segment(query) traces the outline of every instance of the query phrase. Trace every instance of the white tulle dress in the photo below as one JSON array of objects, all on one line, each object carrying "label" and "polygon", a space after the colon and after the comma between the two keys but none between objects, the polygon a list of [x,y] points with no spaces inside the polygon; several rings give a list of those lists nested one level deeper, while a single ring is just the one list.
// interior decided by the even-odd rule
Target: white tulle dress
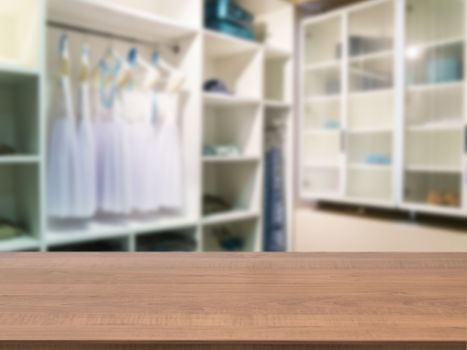
[{"label": "white tulle dress", "polygon": [[89,84],[82,81],[79,92],[79,118],[77,130],[77,170],[78,174],[77,179],[77,186],[79,190],[76,196],[76,211],[75,215],[78,217],[87,218],[91,217],[96,213],[97,207],[97,187],[96,158],[95,131],[91,117],[90,94]]},{"label": "white tulle dress", "polygon": [[159,125],[156,137],[155,155],[155,161],[157,165],[156,188],[156,195],[161,209],[177,211],[183,210],[183,192],[183,179],[182,152],[180,140],[178,117],[179,111],[179,95],[175,93],[157,93],[157,112]]},{"label": "white tulle dress", "polygon": [[97,146],[97,199],[99,211],[106,214],[125,215],[131,213],[131,179],[130,142],[127,123],[122,114],[121,102],[119,97],[116,92],[116,87],[114,83],[110,90],[106,93],[101,85],[97,96],[100,98],[96,104],[96,118],[97,120],[95,125]]},{"label": "white tulle dress", "polygon": [[159,208],[158,199],[156,193],[156,185],[158,166],[155,161],[154,152],[156,145],[156,135],[153,122],[154,106],[154,93],[134,90],[128,90],[122,93],[122,102],[125,118],[129,122],[130,148],[131,156],[130,160],[131,180],[131,210],[138,212],[154,212]]},{"label": "white tulle dress", "polygon": [[60,92],[62,95],[58,100],[61,105],[59,115],[52,122],[48,148],[47,171],[47,178],[48,214],[50,218],[63,219],[72,218],[76,217],[76,196],[80,189],[77,180],[77,145],[75,123],[70,79],[66,76],[62,76],[60,80]]}]

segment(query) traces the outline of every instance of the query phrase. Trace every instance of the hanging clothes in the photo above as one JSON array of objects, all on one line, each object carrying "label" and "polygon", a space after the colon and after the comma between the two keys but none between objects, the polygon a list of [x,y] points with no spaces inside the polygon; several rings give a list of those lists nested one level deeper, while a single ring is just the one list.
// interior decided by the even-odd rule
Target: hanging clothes
[{"label": "hanging clothes", "polygon": [[156,188],[156,194],[161,208],[170,210],[181,211],[183,208],[183,180],[182,157],[182,152],[180,140],[178,120],[179,108],[179,93],[165,93],[157,93],[158,130],[156,135],[155,160],[157,165]]},{"label": "hanging clothes", "polygon": [[52,123],[48,148],[47,177],[48,213],[50,217],[59,219],[74,218],[77,212],[76,208],[76,197],[80,189],[77,180],[78,175],[77,170],[77,145],[74,113],[73,108],[71,85],[69,76],[62,75],[60,79],[60,91],[61,95],[59,101],[62,103],[61,108],[63,114],[55,118]]},{"label": "hanging clothes", "polygon": [[92,217],[95,213],[97,209],[97,187],[96,158],[95,131],[91,118],[90,93],[88,82],[82,82],[79,91],[79,119],[77,131],[77,144],[78,148],[77,155],[77,167],[78,175],[77,180],[80,190],[76,198],[77,203],[76,210],[76,216],[87,218]]},{"label": "hanging clothes", "polygon": [[[266,153],[264,204],[265,208],[264,225],[264,251],[286,251],[286,213],[284,187],[284,173],[283,154],[281,140],[275,140],[275,144],[270,146]],[[277,131],[272,132],[277,134]]]},{"label": "hanging clothes", "polygon": [[122,93],[122,102],[125,118],[128,122],[131,158],[130,157],[131,181],[131,210],[139,212],[152,212],[157,210],[159,206],[156,191],[156,179],[158,168],[154,158],[154,152],[156,145],[156,131],[153,123],[154,117],[154,93],[135,90],[129,90]]},{"label": "hanging clothes", "polygon": [[[127,123],[123,116],[121,102],[119,98],[116,81],[116,77],[119,67],[118,61],[114,67],[109,67],[104,63],[101,64],[101,77],[97,94],[98,100],[96,104],[96,133],[97,137],[96,141],[97,149],[97,187],[98,209],[102,212],[117,215],[122,215],[129,214],[131,210],[131,181],[130,144]],[[110,86],[106,89],[105,82],[110,80]]]}]

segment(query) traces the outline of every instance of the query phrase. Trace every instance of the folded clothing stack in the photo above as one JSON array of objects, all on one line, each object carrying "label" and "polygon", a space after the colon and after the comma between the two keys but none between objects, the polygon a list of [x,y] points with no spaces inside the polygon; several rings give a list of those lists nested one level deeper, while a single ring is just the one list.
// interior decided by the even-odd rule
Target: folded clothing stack
[{"label": "folded clothing stack", "polygon": [[205,4],[205,23],[206,27],[226,34],[249,40],[257,40],[253,30],[253,26],[254,16],[235,2],[235,0],[207,0]]},{"label": "folded clothing stack", "polygon": [[239,156],[240,152],[237,146],[235,145],[215,145],[207,144],[203,146],[203,155],[206,156],[217,156],[232,157]]},{"label": "folded clothing stack", "polygon": [[138,247],[138,251],[155,252],[188,252],[196,250],[196,242],[193,237],[182,232],[169,232],[165,233],[162,233],[152,236],[141,237]]},{"label": "folded clothing stack", "polygon": [[4,240],[14,238],[22,234],[24,232],[23,231],[18,225],[14,223],[9,220],[4,219],[0,219],[0,240]]},{"label": "folded clothing stack", "polygon": [[240,251],[244,249],[245,243],[244,238],[240,235],[231,232],[229,228],[222,226],[213,229],[213,233],[216,237],[219,245],[222,250],[227,251]]}]

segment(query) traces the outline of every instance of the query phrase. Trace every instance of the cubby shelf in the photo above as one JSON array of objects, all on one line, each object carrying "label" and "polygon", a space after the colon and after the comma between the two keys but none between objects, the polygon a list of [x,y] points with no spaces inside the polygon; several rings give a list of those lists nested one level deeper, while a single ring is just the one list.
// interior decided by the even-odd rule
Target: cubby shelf
[{"label": "cubby shelf", "polygon": [[38,156],[18,155],[13,155],[9,156],[0,156],[0,164],[27,164],[32,163],[32,164],[40,162],[40,158]]},{"label": "cubby shelf", "polygon": [[24,235],[12,239],[0,240],[0,252],[17,251],[35,251],[40,249],[40,243],[39,239],[31,236]]},{"label": "cubby shelf", "polygon": [[206,163],[233,163],[252,162],[257,162],[261,159],[260,158],[259,156],[204,156],[202,160]]},{"label": "cubby shelf", "polygon": [[420,93],[427,92],[435,90],[444,90],[459,89],[463,89],[465,85],[466,84],[462,81],[456,81],[456,82],[434,83],[422,84],[412,85],[408,87],[408,92],[411,93]]},{"label": "cubby shelf", "polygon": [[414,49],[420,52],[445,46],[449,46],[457,44],[463,44],[464,42],[464,37],[451,37],[453,38],[449,38],[431,41],[422,43],[412,44],[407,50],[407,54],[409,54],[411,49]]},{"label": "cubby shelf", "polygon": [[225,106],[236,107],[243,106],[258,105],[261,103],[261,99],[252,97],[245,97],[225,94],[215,93],[210,93],[204,92],[204,100],[207,106]]},{"label": "cubby shelf", "polygon": [[434,174],[439,173],[443,174],[444,173],[448,174],[451,173],[459,173],[459,174],[463,172],[463,169],[460,167],[439,166],[425,165],[415,165],[413,166],[406,166],[405,170],[409,172],[428,173],[432,173]]},{"label": "cubby shelf", "polygon": [[383,59],[392,58],[390,57],[394,54],[394,50],[386,50],[384,51],[376,52],[367,54],[363,54],[350,57],[349,60],[350,63],[364,63],[368,61],[378,60]]},{"label": "cubby shelf", "polygon": [[349,169],[363,171],[387,172],[392,171],[392,165],[367,164],[365,163],[352,163],[348,165]]},{"label": "cubby shelf", "polygon": [[330,60],[332,61],[327,61],[316,63],[310,64],[306,66],[305,67],[305,71],[309,72],[310,71],[320,70],[327,69],[338,69],[341,65],[341,61],[337,60]]},{"label": "cubby shelf", "polygon": [[131,7],[129,1],[123,5],[109,1],[95,0],[49,0],[49,20],[85,28],[106,33],[112,33],[119,35],[128,36],[150,42],[158,43],[162,42],[169,43],[174,43],[177,41],[196,34],[197,30],[196,26],[185,23],[179,20],[172,19],[168,17]]},{"label": "cubby shelf", "polygon": [[266,100],[264,103],[266,108],[273,109],[287,109],[291,108],[291,104],[287,102],[271,100]]},{"label": "cubby shelf", "polygon": [[266,59],[289,59],[293,55],[292,51],[286,48],[281,47],[272,45],[266,45],[265,48],[265,53]]},{"label": "cubby shelf", "polygon": [[180,228],[195,226],[198,224],[196,218],[188,218],[175,217],[171,218],[163,218],[156,220],[152,219],[145,222],[133,220],[134,221],[122,220],[113,222],[96,222],[76,223],[73,227],[68,222],[61,230],[60,224],[52,225],[47,235],[46,240],[48,246],[54,246],[80,242],[94,241],[104,239],[127,237],[133,234],[149,232],[168,231]]},{"label": "cubby shelf", "polygon": [[260,46],[257,42],[247,40],[243,40],[236,37],[211,30],[205,28],[206,54],[213,57],[223,57],[242,54],[254,51],[259,50]]},{"label": "cubby shelf", "polygon": [[204,216],[202,222],[204,226],[212,225],[216,225],[220,224],[233,222],[256,218],[260,216],[258,212],[251,211],[245,210],[231,210],[233,211],[214,214]]}]

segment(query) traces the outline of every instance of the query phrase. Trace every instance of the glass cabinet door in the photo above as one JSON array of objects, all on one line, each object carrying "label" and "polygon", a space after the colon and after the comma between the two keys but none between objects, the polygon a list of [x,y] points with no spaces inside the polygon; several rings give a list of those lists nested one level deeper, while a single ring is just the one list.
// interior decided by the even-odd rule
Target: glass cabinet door
[{"label": "glass cabinet door", "polygon": [[346,195],[349,200],[378,205],[394,205],[393,186],[393,151],[395,120],[395,105],[394,66],[395,58],[394,43],[395,33],[394,16],[395,8],[392,0],[381,2],[369,3],[351,10],[348,15],[347,46],[347,73],[348,79],[346,107]]},{"label": "glass cabinet door", "polygon": [[404,202],[413,208],[441,211],[459,211],[463,204],[464,133],[465,129],[464,99],[465,95],[464,77],[465,45],[464,40],[465,4],[464,0],[407,0],[406,13],[406,86],[405,113]]},{"label": "glass cabinet door", "polygon": [[316,198],[337,197],[341,195],[342,189],[342,161],[343,157],[342,148],[342,94],[343,89],[341,77],[342,73],[342,16],[338,14],[305,24],[303,29],[304,33],[303,81],[304,87],[303,99],[302,140],[301,186],[302,192],[308,196]]}]

